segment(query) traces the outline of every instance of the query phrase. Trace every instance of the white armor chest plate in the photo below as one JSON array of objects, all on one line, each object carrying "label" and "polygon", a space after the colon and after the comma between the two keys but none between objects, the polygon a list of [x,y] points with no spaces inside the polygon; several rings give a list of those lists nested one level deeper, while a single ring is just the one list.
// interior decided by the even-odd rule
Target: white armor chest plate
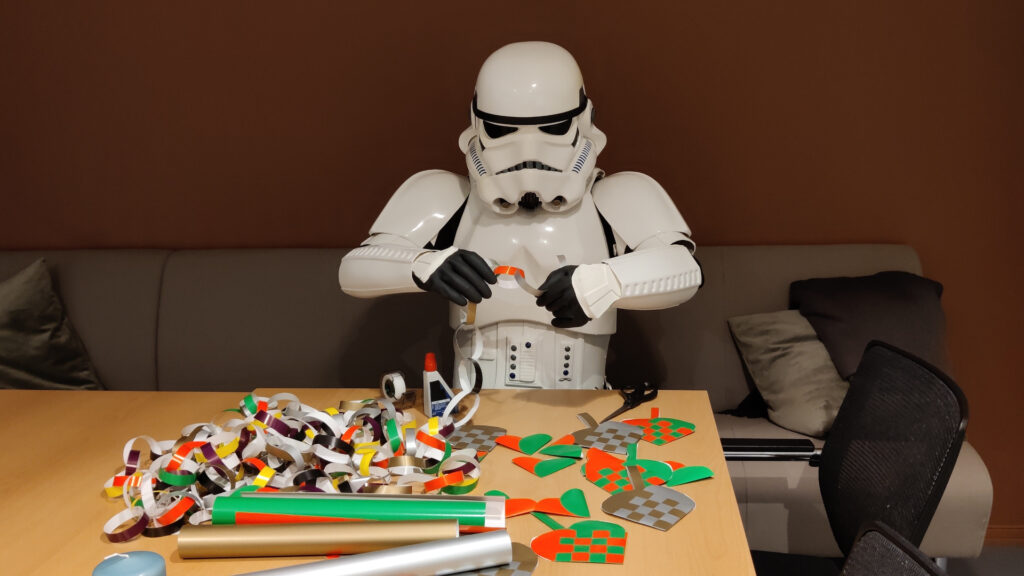
[{"label": "white armor chest plate", "polygon": [[[564,265],[597,263],[609,257],[606,239],[598,213],[589,190],[574,209],[552,214],[539,208],[532,211],[521,210],[509,215],[499,214],[490,209],[475,193],[471,193],[455,237],[454,245],[477,253],[496,266],[510,266],[523,270],[528,284],[537,287],[544,282],[550,272],[562,266],[558,257],[564,257]],[[520,288],[513,278],[499,275],[499,284],[492,287],[492,297],[477,305],[476,324],[482,326],[508,321],[535,322],[550,327],[551,313],[535,304],[535,297]],[[573,331],[584,334],[612,334],[615,330],[615,309]],[[454,328],[460,323],[459,308],[453,305],[450,310],[450,323]]]}]

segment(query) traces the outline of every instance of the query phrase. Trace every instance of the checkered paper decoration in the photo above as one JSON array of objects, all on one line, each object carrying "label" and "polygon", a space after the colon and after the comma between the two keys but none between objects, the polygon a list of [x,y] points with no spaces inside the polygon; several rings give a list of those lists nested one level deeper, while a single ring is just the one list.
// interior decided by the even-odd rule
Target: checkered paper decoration
[{"label": "checkered paper decoration", "polygon": [[695,425],[689,422],[673,418],[660,417],[658,408],[652,408],[652,413],[650,418],[624,420],[623,423],[637,426],[643,429],[642,439],[658,446],[663,445],[693,433],[695,429]]},{"label": "checkered paper decoration", "polygon": [[617,524],[601,521],[588,520],[575,523],[569,527],[545,533],[533,539],[530,546],[539,556],[558,562],[609,563],[616,564],[623,564],[627,537],[625,529]]},{"label": "checkered paper decoration", "polygon": [[606,499],[602,506],[603,512],[666,532],[695,508],[695,502],[686,495],[666,487],[650,485],[638,490],[628,491],[615,494]]},{"label": "checkered paper decoration", "polygon": [[480,458],[490,452],[496,445],[496,439],[506,434],[506,430],[500,427],[479,425],[468,425],[456,430],[447,440],[454,450],[471,449],[475,450]]},{"label": "checkered paper decoration", "polygon": [[586,454],[586,460],[582,468],[582,472],[585,478],[607,492],[611,494],[632,490],[632,486],[626,466],[622,461],[607,453],[592,447]]},{"label": "checkered paper decoration", "polygon": [[603,451],[626,455],[628,446],[637,442],[642,438],[644,433],[642,428],[619,422],[609,421],[592,428],[588,428],[577,431],[572,434],[576,444],[589,448],[596,448]]}]

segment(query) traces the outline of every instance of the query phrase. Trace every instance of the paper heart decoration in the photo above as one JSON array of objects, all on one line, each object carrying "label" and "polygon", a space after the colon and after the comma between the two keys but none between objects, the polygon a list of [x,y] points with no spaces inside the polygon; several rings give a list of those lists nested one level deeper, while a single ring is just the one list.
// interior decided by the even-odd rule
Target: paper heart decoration
[{"label": "paper heart decoration", "polygon": [[624,423],[637,426],[643,429],[642,439],[656,445],[663,445],[691,434],[695,431],[695,425],[679,419],[660,417],[658,408],[652,408],[650,418],[623,420]]},{"label": "paper heart decoration", "polygon": [[574,464],[575,460],[568,458],[558,458],[546,460],[542,460],[531,457],[518,457],[513,459],[513,463],[530,472],[539,477],[544,477]]},{"label": "paper heart decoration", "polygon": [[582,458],[583,447],[578,445],[549,445],[540,450],[540,453],[544,455],[554,456],[564,458],[569,458],[578,459]]},{"label": "paper heart decoration", "polygon": [[632,490],[626,467],[622,461],[607,453],[595,448],[590,448],[586,454],[586,461],[582,468],[583,475],[588,480],[609,493],[614,494],[624,490]]},{"label": "paper heart decoration", "polygon": [[558,498],[551,498],[543,499],[537,502],[535,507],[535,511],[543,513],[565,516],[588,517],[590,516],[589,510],[584,493],[581,489],[575,488],[567,491]]},{"label": "paper heart decoration", "polygon": [[484,493],[485,496],[498,496],[505,499],[505,515],[506,519],[528,513],[533,512],[537,503],[534,500],[525,498],[517,499],[510,498],[507,494],[498,490],[491,490]]},{"label": "paper heart decoration", "polygon": [[500,427],[479,425],[467,425],[456,430],[447,440],[454,450],[471,449],[476,451],[478,460],[482,460],[496,445],[496,439],[506,434],[506,430]]},{"label": "paper heart decoration", "polygon": [[496,440],[497,443],[504,446],[520,452],[524,454],[531,455],[551,441],[552,437],[549,435],[541,433],[523,437],[508,435],[499,436]]},{"label": "paper heart decoration", "polygon": [[552,561],[561,562],[577,562],[622,564],[624,559],[627,536],[624,528],[616,524],[601,521],[587,520],[572,524],[569,528],[564,528],[545,533],[533,539],[531,547],[538,555]]},{"label": "paper heart decoration", "polygon": [[609,514],[663,531],[667,531],[695,508],[695,502],[684,494],[663,486],[647,486],[642,489],[617,493],[606,499],[602,505],[602,510]]},{"label": "paper heart decoration", "polygon": [[713,472],[708,468],[704,466],[682,466],[674,470],[670,478],[666,484],[668,486],[675,486],[683,484],[713,477]]},{"label": "paper heart decoration", "polygon": [[637,458],[637,445],[627,446],[627,457],[624,463],[626,467],[634,466],[638,468],[641,473],[643,481],[647,484],[661,485],[667,483],[672,476],[674,469],[669,463],[654,460]]},{"label": "paper heart decoration", "polygon": [[586,428],[572,433],[575,443],[581,446],[589,448],[595,448],[605,451],[620,454],[626,454],[626,447],[639,441],[643,436],[643,429],[639,427],[620,422],[610,421],[591,428]]}]

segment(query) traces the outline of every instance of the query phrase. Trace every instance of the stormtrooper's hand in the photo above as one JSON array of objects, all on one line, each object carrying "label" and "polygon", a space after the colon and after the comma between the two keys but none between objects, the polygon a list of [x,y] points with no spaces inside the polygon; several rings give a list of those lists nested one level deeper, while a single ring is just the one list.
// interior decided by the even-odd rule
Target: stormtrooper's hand
[{"label": "stormtrooper's hand", "polygon": [[560,328],[580,327],[591,320],[581,307],[572,284],[572,275],[577,266],[573,265],[567,265],[552,271],[544,282],[538,289],[544,292],[536,300],[537,305],[544,307],[553,314],[552,326]]},{"label": "stormtrooper's hand", "polygon": [[[497,279],[489,265],[476,252],[451,248],[443,251],[428,253],[420,257],[414,262],[413,273],[414,280],[421,289],[437,293],[459,306],[464,306],[469,302],[480,303],[483,299],[491,297],[491,292],[487,284],[495,284]],[[425,275],[427,280],[421,280],[420,275]]]}]

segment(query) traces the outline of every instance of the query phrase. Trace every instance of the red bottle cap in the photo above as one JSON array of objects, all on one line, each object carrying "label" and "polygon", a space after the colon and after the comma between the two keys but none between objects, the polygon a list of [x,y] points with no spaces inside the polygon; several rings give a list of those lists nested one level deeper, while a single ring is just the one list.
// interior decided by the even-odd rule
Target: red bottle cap
[{"label": "red bottle cap", "polygon": [[431,372],[435,372],[437,368],[436,365],[436,359],[434,353],[426,353],[424,363],[424,371]]}]

